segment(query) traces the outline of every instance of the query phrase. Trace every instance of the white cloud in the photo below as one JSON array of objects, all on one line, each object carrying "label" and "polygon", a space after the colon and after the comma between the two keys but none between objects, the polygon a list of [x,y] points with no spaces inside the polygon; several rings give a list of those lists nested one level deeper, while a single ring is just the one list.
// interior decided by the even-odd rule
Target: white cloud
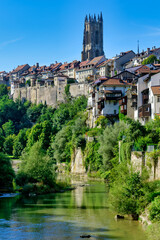
[{"label": "white cloud", "polygon": [[7,46],[13,43],[15,43],[22,40],[24,38],[16,38],[18,39],[14,39],[10,40],[0,43],[0,47],[2,50],[2,48]]}]

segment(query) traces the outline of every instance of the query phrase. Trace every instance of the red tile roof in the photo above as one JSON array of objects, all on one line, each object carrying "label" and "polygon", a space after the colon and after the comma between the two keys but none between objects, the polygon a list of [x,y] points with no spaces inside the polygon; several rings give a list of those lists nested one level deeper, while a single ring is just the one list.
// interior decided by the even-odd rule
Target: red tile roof
[{"label": "red tile roof", "polygon": [[80,63],[80,68],[87,65],[87,64],[91,61],[87,60]]},{"label": "red tile roof", "polygon": [[109,78],[111,79],[107,79],[104,83],[102,83],[103,86],[107,86],[111,85],[114,86],[112,85],[116,86],[114,85],[123,86],[129,86],[133,84],[129,83],[126,81],[120,79],[114,78]]},{"label": "red tile roof", "polygon": [[95,65],[105,56],[98,56],[100,57],[96,57],[91,60],[87,65],[93,65],[91,64]]},{"label": "red tile roof", "polygon": [[104,61],[96,66],[96,68],[103,67],[104,66],[111,61],[113,60],[111,59],[107,59],[109,60]]},{"label": "red tile roof", "polygon": [[16,73],[21,70],[26,66],[29,64],[23,64],[25,65],[21,65],[19,66],[10,73]]},{"label": "red tile roof", "polygon": [[154,95],[160,95],[160,86],[152,86],[151,88]]},{"label": "red tile roof", "polygon": [[60,66],[60,71],[64,70],[68,67],[69,63],[65,63]]}]

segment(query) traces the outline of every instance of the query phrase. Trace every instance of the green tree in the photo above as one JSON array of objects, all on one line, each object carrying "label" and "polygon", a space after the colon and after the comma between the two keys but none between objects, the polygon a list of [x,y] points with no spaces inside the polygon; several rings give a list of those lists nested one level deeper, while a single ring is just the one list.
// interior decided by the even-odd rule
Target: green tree
[{"label": "green tree", "polygon": [[43,149],[47,150],[50,144],[52,131],[52,123],[49,121],[44,121],[42,124],[42,131],[39,137],[39,141],[41,141],[42,147]]},{"label": "green tree", "polygon": [[155,55],[150,55],[149,57],[144,60],[143,59],[142,65],[151,64],[155,62],[156,60],[157,62],[157,59]]},{"label": "green tree", "polygon": [[94,142],[87,142],[85,150],[85,165],[87,170],[93,171],[97,171],[101,168],[103,164],[102,160],[102,156],[99,153],[99,148],[100,144],[98,142],[92,141]]},{"label": "green tree", "polygon": [[3,96],[8,94],[7,86],[4,84],[0,84],[0,98]]},{"label": "green tree", "polygon": [[12,190],[12,183],[13,179],[15,176],[14,172],[12,168],[11,163],[8,157],[2,153],[0,153],[0,186],[1,190],[2,188],[4,189],[8,189]]},{"label": "green tree", "polygon": [[0,129],[0,151],[2,151],[3,147],[3,145],[5,138],[3,134],[3,132],[1,128]]},{"label": "green tree", "polygon": [[150,203],[149,210],[149,214],[150,220],[154,221],[152,220],[160,221],[160,196],[157,196],[151,204]]},{"label": "green tree", "polygon": [[15,135],[10,135],[6,137],[3,145],[3,151],[8,154],[11,155],[12,155],[13,151],[13,147],[14,143]]},{"label": "green tree", "polygon": [[125,123],[127,124],[124,133],[123,131],[123,135],[125,135],[125,139],[127,142],[131,142],[136,141],[139,137],[147,135],[146,134],[146,130],[145,126],[144,126],[138,121],[136,121],[126,117],[124,120]]},{"label": "green tree", "polygon": [[12,121],[10,119],[9,121],[2,125],[2,128],[6,137],[15,133],[15,127]]},{"label": "green tree", "polygon": [[101,154],[103,159],[103,164],[106,170],[110,170],[113,167],[112,160],[116,155],[115,152],[116,147],[118,147],[118,138],[121,132],[125,132],[124,131],[126,128],[126,124],[123,122],[119,122],[121,123],[115,123],[112,127],[112,125],[106,127],[106,128],[101,136],[100,135],[99,141],[100,143],[99,154]]},{"label": "green tree", "polygon": [[27,115],[30,121],[34,123],[36,123],[36,122],[40,116],[44,107],[45,108],[47,107],[42,104],[37,104],[39,105],[34,104],[30,106],[27,110]]},{"label": "green tree", "polygon": [[35,143],[39,140],[39,136],[41,135],[42,131],[42,124],[40,123],[38,123],[34,125],[31,129],[31,130],[28,135],[27,148],[30,149],[33,145]]},{"label": "green tree", "polygon": [[36,142],[31,148],[28,153],[24,153],[22,156],[22,164],[21,164],[19,173],[23,173],[27,175],[29,180],[29,182],[37,183],[38,182],[42,182],[43,184],[51,186],[51,187],[55,185],[55,173],[53,164],[51,160],[48,156],[45,155],[45,151],[43,150],[40,142]]},{"label": "green tree", "polygon": [[70,162],[71,158],[71,143],[72,133],[71,126],[66,126],[62,128],[62,130],[57,133],[54,141],[51,146],[52,146],[54,158],[56,161],[57,162]]},{"label": "green tree", "polygon": [[26,146],[27,140],[27,131],[29,130],[25,129],[21,129],[17,136],[15,138],[13,148],[13,154],[15,158],[16,156],[16,158],[20,156],[21,156],[21,154],[23,150]]},{"label": "green tree", "polygon": [[113,207],[118,213],[123,214],[131,214],[133,218],[134,219],[138,220],[138,217],[145,205],[146,204],[145,197],[144,185],[139,173],[132,173],[132,172],[122,177],[117,176],[117,180],[112,184],[110,192],[110,203],[111,201]]}]

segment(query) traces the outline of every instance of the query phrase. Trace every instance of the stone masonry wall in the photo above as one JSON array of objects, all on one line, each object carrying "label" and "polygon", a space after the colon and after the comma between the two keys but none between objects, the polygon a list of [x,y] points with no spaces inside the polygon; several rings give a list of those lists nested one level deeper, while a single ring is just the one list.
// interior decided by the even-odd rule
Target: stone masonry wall
[{"label": "stone masonry wall", "polygon": [[13,100],[15,100],[18,98],[19,98],[23,101],[24,100],[32,101],[30,102],[37,104],[41,103],[45,104],[46,103],[47,105],[55,107],[57,104],[57,88],[55,87],[48,86],[50,87],[48,87],[42,86],[38,87],[29,87],[19,88],[15,89],[15,91],[13,95]]},{"label": "stone masonry wall", "polygon": [[156,166],[153,160],[154,159],[149,158],[147,152],[146,152],[144,157],[142,153],[143,152],[135,152],[135,151],[131,153],[131,161],[134,171],[138,172],[139,171],[141,175],[143,167],[145,167],[149,172],[149,180],[151,181],[156,180],[160,180],[160,156],[157,161]]},{"label": "stone masonry wall", "polygon": [[89,86],[87,83],[74,83],[76,84],[71,84],[70,87],[70,93],[72,97],[75,97],[83,95],[88,96]]},{"label": "stone masonry wall", "polygon": [[[65,93],[64,94],[65,91],[63,86],[61,86],[61,90],[60,92],[59,87],[55,86],[37,86],[33,87],[28,87],[16,88],[14,93],[13,96],[13,100],[15,100],[18,98],[19,98],[23,101],[24,100],[32,101],[30,102],[37,104],[41,103],[46,104],[53,107],[56,107],[59,102],[63,102],[64,101]],[[88,84],[84,83],[82,84],[71,84],[70,87],[70,92],[72,97],[77,97],[83,95],[87,96],[88,94]]]}]

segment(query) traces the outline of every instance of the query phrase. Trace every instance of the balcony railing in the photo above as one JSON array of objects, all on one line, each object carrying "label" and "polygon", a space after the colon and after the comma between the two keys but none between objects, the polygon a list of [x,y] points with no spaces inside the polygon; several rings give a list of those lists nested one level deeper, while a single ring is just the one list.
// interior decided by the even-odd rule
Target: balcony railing
[{"label": "balcony railing", "polygon": [[138,114],[140,118],[144,117],[148,117],[151,116],[151,104],[146,104],[142,105],[140,108],[139,106],[138,113]]}]

